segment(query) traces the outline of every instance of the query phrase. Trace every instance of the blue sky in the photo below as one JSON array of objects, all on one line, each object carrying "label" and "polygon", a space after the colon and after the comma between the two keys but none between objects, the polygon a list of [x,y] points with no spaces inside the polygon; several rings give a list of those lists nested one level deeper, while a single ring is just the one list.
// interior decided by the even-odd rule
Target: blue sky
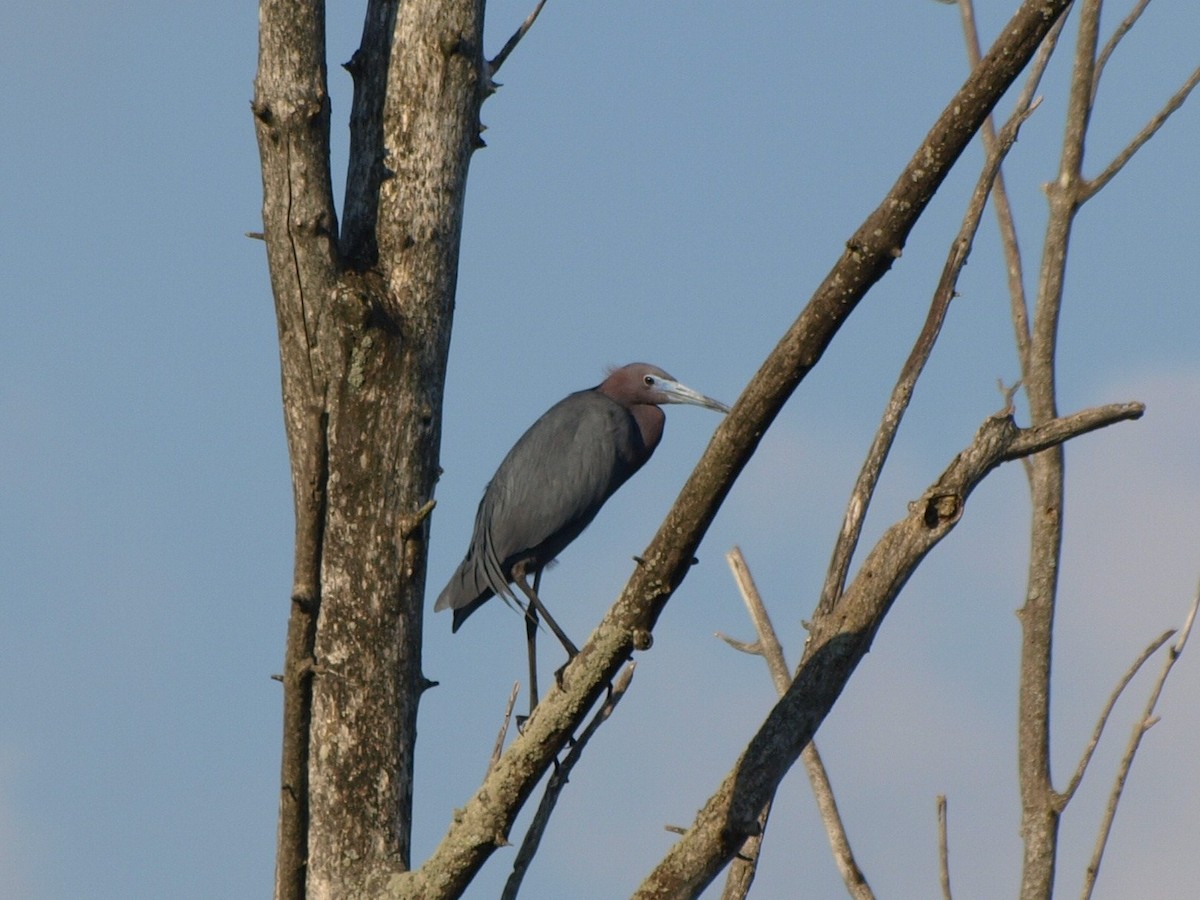
[{"label": "blue sky", "polygon": [[[257,16],[252,4],[133,4],[9,4],[1,11],[0,282],[7,322],[0,339],[0,883],[16,899],[264,897],[270,890],[274,831],[282,648],[290,568],[291,501],[280,408],[274,320],[262,245],[242,236],[260,227],[260,184],[250,109]],[[605,366],[644,358],[704,392],[731,402],[896,175],[966,72],[956,10],[924,0],[902,4],[549,4],[483,111],[489,146],[472,161],[429,578],[430,603],[463,553],[482,486],[517,435],[564,393],[599,382]],[[855,471],[924,310],[981,160],[974,147],[932,204],[892,272],[870,295],[788,407],[730,497],[640,663],[632,691],[577,769],[527,884],[528,897],[606,898],[627,893],[671,844],[663,824],[687,824],[772,702],[766,668],[712,639],[750,630],[722,558],[732,544],[742,545],[794,662]],[[1115,680],[1150,637],[1181,621],[1200,570],[1200,459],[1194,450],[1200,395],[1195,156],[1200,120],[1193,100],[1082,214],[1072,243],[1061,356],[1061,408],[1137,398],[1149,404],[1145,419],[1085,438],[1072,447],[1055,697],[1055,770],[1063,785]],[[937,890],[934,795],[949,794],[953,878],[965,897],[1013,896],[1019,867],[1013,706],[1028,500],[1020,468],[1008,466],[976,492],[963,523],[910,583],[819,739],[862,866],[883,896],[930,896]],[[867,533],[879,534],[1001,404],[995,380],[1017,378],[1002,264],[989,218],[885,476]],[[451,637],[447,617],[428,616],[425,672],[441,684],[421,706],[415,856],[427,854],[483,772],[507,693],[524,668],[521,622],[496,603]],[[1096,896],[1174,895],[1200,881],[1192,837],[1200,826],[1195,754],[1200,664],[1184,655],[1130,780]],[[546,577],[544,594],[563,627],[580,641],[619,589],[717,423],[705,410],[674,408],[660,451]],[[1106,163],[1195,66],[1200,9],[1186,0],[1158,0],[1114,58],[1102,86],[1088,148],[1089,172]],[[761,896],[836,896],[841,887],[799,770],[782,787],[760,875]],[[1064,53],[1007,167],[1031,286],[1063,116]],[[1060,890],[1076,892],[1116,757],[1149,685],[1136,682],[1065,825]],[[331,3],[329,28],[338,185],[343,169],[350,78],[338,67],[356,48],[362,4]],[[492,2],[487,42],[493,54],[528,11],[523,4]],[[469,896],[495,897],[512,851],[498,852]],[[981,12],[987,40],[1016,5]]]}]

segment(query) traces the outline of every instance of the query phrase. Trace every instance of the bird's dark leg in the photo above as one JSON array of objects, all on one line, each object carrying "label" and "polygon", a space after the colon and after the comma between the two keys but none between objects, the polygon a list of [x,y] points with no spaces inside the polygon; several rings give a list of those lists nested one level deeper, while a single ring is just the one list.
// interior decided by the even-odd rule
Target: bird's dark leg
[{"label": "bird's dark leg", "polygon": [[552,617],[538,596],[537,587],[539,581],[540,571],[535,575],[535,587],[531,589],[527,582],[524,565],[519,563],[513,569],[514,581],[526,596],[532,608],[536,609],[559,640],[571,659],[579,653],[578,649],[565,634]]},{"label": "bird's dark leg", "polygon": [[[536,638],[538,627],[538,613],[537,608],[528,602],[525,608],[525,617],[529,673],[529,684],[530,716],[538,702],[539,697],[537,676],[536,653]],[[539,570],[534,577],[534,592],[536,592],[540,579],[541,572]]]}]

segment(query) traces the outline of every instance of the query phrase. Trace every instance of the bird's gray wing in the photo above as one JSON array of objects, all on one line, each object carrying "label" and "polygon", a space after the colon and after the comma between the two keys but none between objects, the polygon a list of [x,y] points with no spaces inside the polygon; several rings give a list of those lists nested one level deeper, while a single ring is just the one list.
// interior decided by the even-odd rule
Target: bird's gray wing
[{"label": "bird's gray wing", "polygon": [[512,564],[530,558],[538,569],[556,556],[588,525],[608,497],[628,478],[634,468],[628,463],[642,437],[627,409],[592,389],[569,395],[541,416],[514,445],[487,486],[477,512],[474,532],[468,553],[435,604],[435,610],[454,608],[456,626],[494,594],[516,603],[509,585]]},{"label": "bird's gray wing", "polygon": [[573,394],[556,404],[525,433],[503,461],[485,495],[491,522],[491,548],[501,563],[523,554],[536,553],[539,565],[549,562],[588,525],[605,501],[630,474],[627,443],[641,439],[631,415],[622,406],[593,390]]}]

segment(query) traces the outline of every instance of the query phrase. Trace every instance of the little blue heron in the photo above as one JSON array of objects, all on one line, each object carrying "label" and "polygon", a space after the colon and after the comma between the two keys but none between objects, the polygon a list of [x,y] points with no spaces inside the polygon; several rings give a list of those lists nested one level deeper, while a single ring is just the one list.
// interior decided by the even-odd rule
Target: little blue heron
[{"label": "little blue heron", "polygon": [[[726,413],[729,407],[678,382],[659,367],[636,363],[612,370],[599,386],[570,394],[541,416],[509,451],[486,488],[477,512],[472,539],[465,557],[438,598],[434,611],[453,609],[452,631],[495,594],[525,612],[529,658],[531,712],[537,701],[535,643],[539,612],[572,658],[578,651],[544,607],[537,593],[542,570],[588,526],[607,499],[650,458],[661,439],[666,417],[659,404],[691,404]],[[529,601],[523,608],[508,585],[515,583]],[[533,574],[532,588],[526,577]]]}]

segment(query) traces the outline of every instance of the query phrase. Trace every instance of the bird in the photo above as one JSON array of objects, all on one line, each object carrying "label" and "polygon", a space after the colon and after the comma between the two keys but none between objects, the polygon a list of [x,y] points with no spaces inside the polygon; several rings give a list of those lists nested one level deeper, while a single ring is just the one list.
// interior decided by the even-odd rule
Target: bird
[{"label": "bird", "polygon": [[[646,363],[634,363],[610,370],[600,385],[570,394],[545,412],[514,444],[487,485],[477,511],[472,538],[466,555],[435,602],[434,611],[453,610],[452,633],[486,601],[497,595],[525,614],[530,674],[530,711],[537,705],[535,642],[539,613],[571,658],[579,652],[548,612],[538,595],[542,571],[590,524],[607,499],[647,462],[660,442],[666,420],[662,404],[691,404],[727,414],[729,407],[682,384],[660,368]],[[523,605],[510,590],[515,583],[528,600]]]}]

